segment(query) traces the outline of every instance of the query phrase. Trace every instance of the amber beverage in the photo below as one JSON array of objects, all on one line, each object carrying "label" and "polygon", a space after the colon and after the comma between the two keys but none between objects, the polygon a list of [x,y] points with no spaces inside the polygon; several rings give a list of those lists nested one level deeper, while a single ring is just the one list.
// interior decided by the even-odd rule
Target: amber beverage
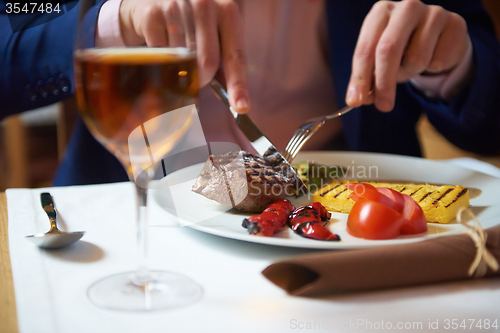
[{"label": "amber beverage", "polygon": [[[165,47],[155,48],[144,45],[133,47],[109,47],[95,48],[91,43],[86,18],[92,15],[84,5],[80,6],[74,52],[76,93],[81,115],[91,133],[105,148],[116,156],[128,175],[135,192],[133,203],[136,213],[134,217],[117,220],[111,218],[105,220],[115,228],[126,230],[131,227],[124,220],[135,220],[136,269],[105,276],[91,284],[87,291],[87,298],[97,307],[121,311],[148,312],[163,309],[173,309],[193,304],[202,298],[203,288],[196,282],[181,274],[166,270],[150,269],[147,263],[148,243],[148,193],[151,184],[157,191],[164,178],[151,181],[177,166],[174,162],[190,154],[189,145],[180,141],[186,136],[186,143],[191,143],[191,138],[203,135],[196,108],[199,86],[197,62],[196,35],[193,9],[189,0],[168,0],[161,4],[167,14],[161,24],[167,38]],[[170,185],[166,180],[164,189],[168,190]],[[170,154],[175,154],[176,158],[168,158]],[[177,251],[172,247],[172,256]],[[100,190],[96,188],[96,194],[100,195]],[[110,205],[109,210],[117,209]]]},{"label": "amber beverage", "polygon": [[189,105],[195,104],[199,87],[195,53],[183,48],[110,48],[106,49],[88,49],[75,51],[75,77],[77,98],[82,117],[93,135],[109,150],[115,153],[120,160],[120,154],[128,154],[133,131],[147,130],[156,140],[149,140],[157,154],[168,151],[175,142],[175,137],[182,137],[191,120],[186,113],[164,117],[159,116]]}]

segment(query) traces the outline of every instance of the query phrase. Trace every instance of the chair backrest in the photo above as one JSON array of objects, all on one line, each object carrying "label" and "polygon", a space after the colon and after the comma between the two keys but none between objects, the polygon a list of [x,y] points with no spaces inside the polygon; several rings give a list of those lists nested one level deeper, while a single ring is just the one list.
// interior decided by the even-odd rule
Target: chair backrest
[{"label": "chair backrest", "polygon": [[483,3],[485,7],[488,11],[495,25],[496,29],[497,36],[500,41],[500,0],[482,0]]}]

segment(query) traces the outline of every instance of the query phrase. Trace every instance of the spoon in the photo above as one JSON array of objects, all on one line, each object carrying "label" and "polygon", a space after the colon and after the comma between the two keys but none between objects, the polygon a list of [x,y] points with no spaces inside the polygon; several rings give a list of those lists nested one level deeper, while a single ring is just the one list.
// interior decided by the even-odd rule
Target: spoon
[{"label": "spoon", "polygon": [[75,232],[62,232],[57,228],[56,217],[56,212],[52,198],[51,193],[41,193],[41,203],[44,210],[48,216],[51,224],[51,228],[47,233],[43,233],[26,236],[27,239],[42,248],[51,249],[61,248],[69,245],[79,240],[83,236],[85,232],[81,231]]}]

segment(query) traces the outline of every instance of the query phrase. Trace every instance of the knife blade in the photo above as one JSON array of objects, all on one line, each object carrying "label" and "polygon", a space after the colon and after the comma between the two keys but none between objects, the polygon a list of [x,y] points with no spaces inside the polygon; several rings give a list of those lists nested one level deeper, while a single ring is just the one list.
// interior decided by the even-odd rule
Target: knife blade
[{"label": "knife blade", "polygon": [[231,105],[228,96],[225,86],[217,76],[210,81],[210,87],[217,97],[228,107],[235,119],[235,121],[238,127],[247,138],[254,149],[258,154],[264,157],[273,154],[278,155],[282,162],[288,166],[290,170],[299,182],[297,189],[305,188],[305,185],[297,174],[295,169],[288,163],[281,153],[267,137],[263,133],[247,114],[238,114]]},{"label": "knife blade", "polygon": [[228,107],[235,119],[236,124],[249,140],[252,146],[256,151],[256,152],[262,156],[270,149],[279,153],[283,157],[281,154],[272,143],[255,124],[247,114],[240,114],[236,112],[230,104],[226,90],[223,84],[218,78],[214,78],[210,83],[211,88],[218,98]]}]

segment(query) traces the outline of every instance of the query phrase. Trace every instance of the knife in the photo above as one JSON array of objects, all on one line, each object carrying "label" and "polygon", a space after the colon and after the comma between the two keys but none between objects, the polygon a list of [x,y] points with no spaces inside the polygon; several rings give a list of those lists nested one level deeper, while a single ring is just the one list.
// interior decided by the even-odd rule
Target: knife
[{"label": "knife", "polygon": [[282,156],[268,138],[264,135],[247,114],[239,114],[234,110],[229,101],[227,93],[225,88],[221,81],[215,76],[210,83],[211,88],[218,98],[228,107],[235,119],[237,125],[250,142],[252,146],[256,151],[256,152],[262,156],[270,149],[274,150]]},{"label": "knife", "polygon": [[279,151],[255,124],[247,114],[240,114],[235,111],[231,105],[224,85],[220,79],[216,76],[210,81],[210,87],[217,97],[228,107],[235,119],[237,125],[250,142],[252,146],[258,154],[264,157],[271,154],[278,155],[282,162],[287,165],[292,173],[300,183],[298,184],[297,189],[305,188],[304,184],[296,172],[295,168],[290,165]]}]

